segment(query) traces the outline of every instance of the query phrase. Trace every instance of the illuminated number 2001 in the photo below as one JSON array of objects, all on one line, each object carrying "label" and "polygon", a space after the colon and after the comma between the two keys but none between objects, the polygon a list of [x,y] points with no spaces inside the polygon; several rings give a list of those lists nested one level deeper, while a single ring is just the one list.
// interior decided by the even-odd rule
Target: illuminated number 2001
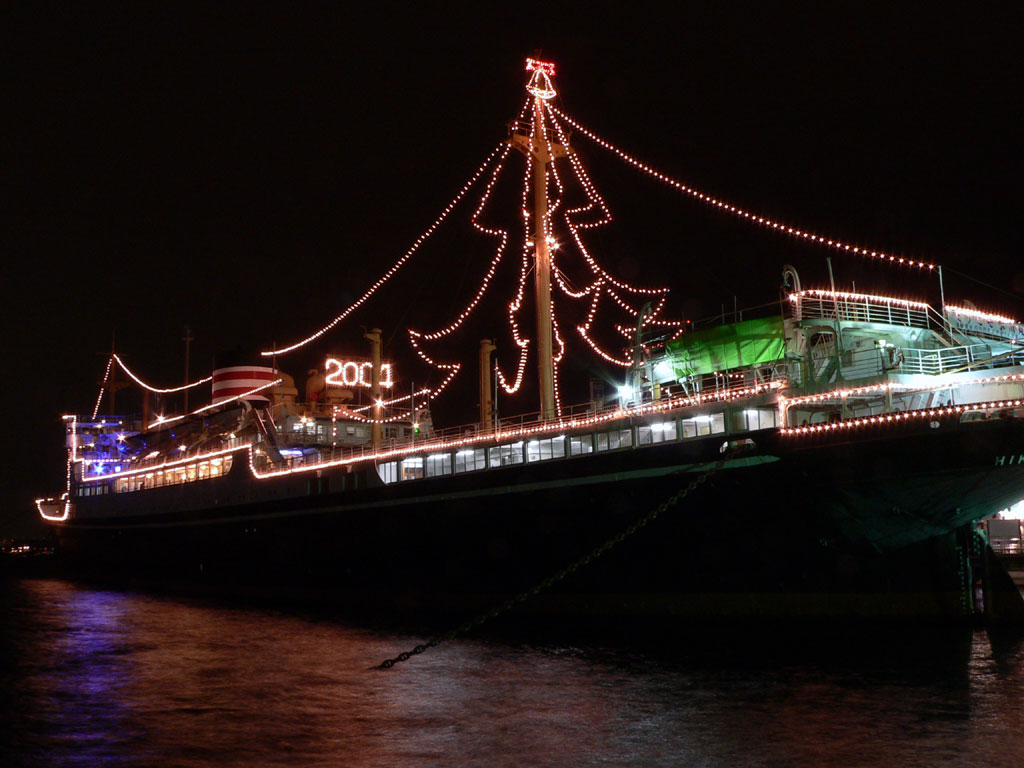
[{"label": "illuminated number 2001", "polygon": [[[334,358],[327,358],[326,363],[327,368],[325,382],[329,386],[360,387],[371,388],[372,363],[365,361],[344,361]],[[384,362],[381,366],[380,387],[389,388],[393,386],[392,365]]]}]

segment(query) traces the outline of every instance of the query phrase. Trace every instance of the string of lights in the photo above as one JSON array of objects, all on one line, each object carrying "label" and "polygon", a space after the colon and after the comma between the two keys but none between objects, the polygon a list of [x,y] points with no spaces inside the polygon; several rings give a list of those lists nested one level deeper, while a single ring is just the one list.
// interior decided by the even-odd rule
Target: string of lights
[{"label": "string of lights", "polygon": [[[558,242],[550,233],[553,229],[553,215],[562,209],[567,183],[559,172],[552,137],[566,147],[565,129],[549,114],[539,97],[533,101],[533,119],[530,123],[529,137],[543,142],[551,162],[545,169],[544,182],[554,194],[554,198],[546,208],[544,226],[535,228],[550,242],[553,277],[564,295],[576,299],[591,296],[589,311],[579,335],[600,357],[627,368],[629,363],[601,349],[591,336],[591,326],[595,319],[602,291],[606,285],[637,294],[658,296],[657,310],[645,319],[645,325],[657,322],[656,316],[662,309],[667,288],[648,289],[630,285],[609,274],[588,251],[579,231],[612,221],[610,211],[577,157],[571,152],[567,154],[574,176],[587,195],[586,204],[562,212],[562,216],[593,277],[589,285],[578,291],[569,286],[559,265]],[[410,344],[423,361],[447,371],[444,383],[432,391],[430,399],[436,398],[462,367],[456,362],[438,363],[423,347],[423,341],[434,341],[457,332],[485,297],[507,246],[508,232],[502,229],[486,227],[479,221],[492,195],[507,157],[506,150],[495,166],[471,218],[472,227],[499,240],[499,244],[484,276],[473,297],[452,321],[442,328],[429,332],[408,328]],[[522,334],[518,317],[523,305],[527,277],[530,271],[529,251],[534,246],[530,223],[531,214],[527,206],[534,160],[530,153],[526,153],[521,208],[524,232],[520,274],[515,295],[508,305],[507,318],[513,341],[519,350],[515,379],[511,381],[500,366],[496,364],[496,376],[499,384],[507,394],[513,394],[521,388],[531,340]],[[553,325],[559,346],[555,362],[561,362],[566,352],[565,342],[558,329],[557,306],[552,306]],[[598,209],[602,215],[596,220],[577,223],[576,215]],[[635,316],[639,313],[616,293],[614,300]],[[679,323],[663,321],[667,326],[680,327]]]},{"label": "string of lights", "polygon": [[[319,330],[302,340],[286,347],[263,351],[262,356],[282,355],[303,347],[321,337],[336,326],[370,298],[382,286],[402,268],[405,264],[448,217],[491,164],[495,157],[507,153],[507,143],[503,141],[497,145],[436,219],[414,242],[401,258],[392,265],[362,296],[326,325]],[[525,114],[529,101],[528,99],[521,114]]]},{"label": "string of lights", "polygon": [[[716,400],[731,400],[756,394],[782,386],[778,381],[765,386],[759,385],[731,392],[675,398],[665,402],[644,405],[581,418],[558,419],[536,425],[499,429],[494,432],[402,446],[366,454],[360,453],[314,463],[269,470],[257,468],[255,460],[256,452],[254,444],[248,443],[208,452],[164,460],[160,464],[117,471],[85,480],[106,480],[163,470],[195,462],[223,456],[245,450],[248,455],[249,472],[258,480],[308,472],[318,472],[332,467],[396,459],[426,450],[441,451],[477,444],[494,444],[510,439],[562,432],[568,429],[591,426],[634,416],[651,415],[689,405],[695,405]],[[923,418],[943,418],[968,412],[1024,407],[1024,399],[1007,399],[868,416],[828,423],[796,427],[780,427],[779,434],[788,437],[806,435],[829,435],[859,427],[882,426],[899,426]],[[44,519],[61,522],[70,516],[69,492],[60,497],[65,506],[61,515],[50,515],[43,506],[56,503],[57,499],[36,499],[37,510]],[[70,491],[72,461],[77,452],[76,421],[74,417],[64,416],[72,421],[72,448],[68,455],[67,482]],[[1023,374],[990,377],[991,380],[1022,380]]]},{"label": "string of lights", "polygon": [[[471,224],[477,230],[489,236],[499,238],[499,243],[488,269],[472,300],[449,325],[437,331],[426,333],[411,328],[407,329],[411,346],[421,359],[440,370],[447,370],[448,374],[443,381],[430,395],[430,399],[434,399],[441,394],[462,367],[460,363],[437,363],[420,347],[420,340],[432,341],[450,335],[460,328],[483,298],[505,252],[508,240],[508,232],[503,229],[485,227],[480,223],[479,218],[489,202],[493,190],[500,176],[506,159],[511,149],[511,145],[506,143],[499,159],[492,171],[490,179],[471,218]],[[397,420],[397,416],[390,419]]]},{"label": "string of lights", "polygon": [[[779,397],[780,414],[784,408],[807,403],[818,403],[836,400],[842,400],[867,394],[875,394],[887,391],[896,391],[920,393],[941,390],[954,385],[954,379],[940,374],[934,378],[933,383],[925,387],[918,385],[913,386],[896,382],[887,382],[859,387],[845,387],[824,392],[788,398]],[[992,376],[971,378],[971,385],[1019,382],[1024,381],[1024,374],[1003,374]]]},{"label": "string of lights", "polygon": [[568,124],[598,145],[614,154],[628,164],[691,197],[737,217],[763,226],[769,229],[840,251],[890,263],[930,270],[936,269],[936,264],[902,257],[887,252],[855,246],[834,238],[827,238],[748,211],[681,182],[659,171],[622,150],[591,131],[553,105],[548,105],[550,109]]},{"label": "string of lights", "polygon": [[783,382],[771,382],[765,385],[758,385],[734,390],[690,396],[681,396],[662,401],[613,410],[605,413],[576,417],[553,419],[535,424],[516,427],[500,427],[493,432],[477,433],[456,438],[424,441],[386,449],[370,453],[359,453],[306,465],[270,470],[256,468],[250,448],[250,470],[257,479],[264,479],[369,461],[378,462],[428,451],[438,451],[475,445],[494,445],[511,439],[537,437],[548,434],[557,434],[573,429],[595,426],[626,418],[656,415],[683,407],[735,400],[760,394],[781,387]]},{"label": "string of lights", "polygon": [[805,289],[798,292],[790,293],[789,300],[794,303],[803,297],[835,299],[853,302],[872,302],[888,304],[925,310],[929,309],[930,305],[924,302],[900,298],[820,289]]},{"label": "string of lights", "polygon": [[779,430],[780,434],[787,437],[800,435],[837,433],[861,427],[876,425],[895,425],[923,418],[934,418],[962,414],[966,412],[1007,408],[1016,408],[1024,406],[1024,399],[991,401],[961,405],[956,405],[934,408],[908,411],[855,418],[820,424],[795,427],[786,427]]},{"label": "string of lights", "polygon": [[603,280],[598,279],[593,287],[591,303],[584,323],[576,327],[579,335],[590,347],[592,351],[605,360],[621,367],[631,367],[631,363],[615,357],[601,348],[595,341],[590,338],[589,331],[596,315],[600,299],[603,294]]},{"label": "string of lights", "polygon": [[[268,473],[257,471],[250,458],[250,466],[256,477],[268,477],[369,460],[377,461],[426,450],[440,450],[480,443],[491,444],[518,437],[529,437],[599,424],[634,416],[654,415],[682,408],[747,398],[784,387],[786,382],[774,381],[763,385],[756,385],[723,391],[673,397],[667,400],[630,407],[584,417],[561,418],[522,427],[500,428],[494,432],[414,445],[408,445],[369,454],[362,453],[340,459]],[[821,424],[778,428],[783,436],[832,432],[857,426],[907,423],[913,418],[1024,406],[1024,399],[1005,399],[860,417]],[[911,391],[909,386],[889,383],[869,386],[846,388],[788,399],[780,398],[780,407],[880,393],[888,389]],[[168,467],[225,454],[248,447],[251,455],[252,445],[247,444],[227,449],[165,461],[161,464],[104,474],[106,479]],[[972,379],[973,384],[1024,382],[1024,374],[1014,373]],[[72,420],[72,449],[69,453],[67,480],[70,490],[71,462],[77,460],[77,420],[72,416],[64,416],[65,420]],[[404,413],[399,417],[375,421],[385,423],[410,416]],[[948,386],[947,382],[929,389]],[[374,419],[359,419],[371,424]],[[913,391],[928,391],[915,387]]]},{"label": "string of lights", "polygon": [[132,372],[117,354],[113,354],[112,357],[118,364],[125,374],[129,376],[133,381],[144,389],[150,392],[160,394],[167,394],[181,392],[210,382],[214,379],[212,375],[178,387],[168,388],[157,388],[150,385],[139,378],[136,374]]},{"label": "string of lights", "polygon": [[978,320],[989,322],[1007,324],[1017,324],[1017,320],[1006,316],[984,312],[969,308],[951,305],[945,305],[945,310],[952,313]]},{"label": "string of lights", "polygon": [[[566,215],[565,220],[580,251],[594,273],[610,284],[627,291],[644,295],[657,295],[666,293],[670,290],[666,287],[658,288],[645,288],[633,286],[615,278],[602,268],[589,252],[579,234],[579,228],[570,216]],[[592,206],[599,207],[605,214],[601,219],[589,224],[588,228],[592,228],[610,223],[612,219],[610,212],[587,174],[576,153],[569,153],[567,157],[577,179],[587,195],[590,204],[585,211]],[[557,121],[551,120],[561,141],[566,141],[564,131]]]},{"label": "string of lights", "polygon": [[[612,213],[588,175],[584,166],[575,153],[570,152],[567,156],[575,177],[586,194],[587,204],[565,211],[564,219],[572,238],[595,278],[591,284],[580,291],[571,291],[556,272],[556,278],[564,293],[573,298],[580,298],[589,293],[592,297],[590,306],[585,322],[577,328],[577,332],[593,351],[605,360],[621,367],[629,367],[630,363],[620,359],[601,348],[590,336],[590,330],[594,321],[602,292],[606,292],[624,309],[635,317],[640,312],[612,292],[606,284],[641,295],[658,295],[660,299],[655,310],[644,324],[654,320],[664,306],[668,288],[643,288],[627,284],[611,275],[591,255],[580,234],[580,229],[589,229],[605,225],[612,221]],[[562,125],[549,114],[549,118],[560,143],[567,146],[567,135]],[[575,216],[592,210],[600,210],[602,215],[591,222],[578,222]]]},{"label": "string of lights", "polygon": [[[35,501],[38,512],[43,519],[53,522],[63,522],[70,518],[71,510],[70,498],[72,478],[72,470],[77,451],[78,438],[77,433],[77,417],[73,415],[63,415],[62,420],[71,424],[71,444],[67,452],[65,475],[66,485],[64,493],[58,499],[50,498],[37,498]],[[51,514],[46,510],[46,506],[62,506],[60,514]]]},{"label": "string of lights", "polygon": [[558,346],[558,352],[553,357],[552,378],[556,417],[560,418],[563,412],[559,387],[559,365],[563,359],[565,354],[566,348],[565,344],[560,334],[556,314],[552,312],[552,328],[555,340]]},{"label": "string of lights", "polygon": [[[525,157],[523,181],[521,189],[521,206],[523,233],[522,245],[520,253],[520,272],[515,295],[507,309],[507,317],[513,341],[519,350],[515,380],[510,384],[499,363],[495,364],[496,377],[500,386],[508,394],[514,394],[519,391],[524,379],[525,368],[528,358],[530,339],[521,336],[517,316],[523,304],[528,276],[530,272],[530,213],[527,206],[531,184],[533,168],[533,157],[527,153]],[[531,140],[535,132],[531,123],[530,134]]]},{"label": "string of lights", "polygon": [[[413,397],[418,397],[422,395],[428,395],[433,391],[429,388],[425,387],[415,392],[388,400],[380,400],[381,407],[385,407],[410,400]],[[364,406],[348,409],[349,412],[356,413],[362,413],[375,406],[372,404]]]},{"label": "string of lights", "polygon": [[433,389],[429,399],[434,399],[442,393],[458,373],[461,368],[461,363],[456,362],[452,363],[440,363],[434,360],[423,351],[419,346],[419,342],[420,334],[412,329],[408,329],[410,343],[417,355],[421,357],[424,361],[438,369],[448,371],[440,385]]},{"label": "string of lights", "polygon": [[[59,499],[47,498],[40,498],[35,500],[38,513],[45,520],[53,522],[64,522],[70,517],[71,505],[68,499],[68,494],[64,493]],[[57,515],[53,515],[47,512],[46,506],[51,505],[58,505],[61,502],[63,506],[61,514]]]},{"label": "string of lights", "polygon": [[105,371],[94,408],[92,412],[92,419],[95,419],[97,416],[109,377],[114,360],[113,356],[108,358],[108,359]]},{"label": "string of lights", "polygon": [[485,274],[472,300],[464,307],[455,320],[443,328],[429,333],[417,332],[418,337],[428,340],[434,340],[449,335],[459,328],[472,313],[484,296],[499,264],[505,252],[509,236],[507,230],[485,227],[480,223],[479,218],[490,199],[491,194],[503,168],[504,162],[512,146],[506,144],[506,148],[495,167],[481,199],[471,218],[471,225],[477,230],[489,236],[498,238],[500,242]]},{"label": "string of lights", "polygon": [[221,400],[199,408],[190,412],[191,413],[168,418],[161,415],[152,423],[146,428],[152,428],[158,426],[164,426],[179,421],[188,417],[200,414],[252,396],[264,390],[279,385],[284,380],[279,378],[272,381],[235,396]]},{"label": "string of lights", "polygon": [[105,481],[161,471],[179,466],[224,456],[247,449],[251,450],[252,443],[244,443],[239,445],[197,454],[190,454],[173,459],[168,457],[158,464],[152,464],[115,471],[94,476],[86,476],[82,478],[83,482]]}]

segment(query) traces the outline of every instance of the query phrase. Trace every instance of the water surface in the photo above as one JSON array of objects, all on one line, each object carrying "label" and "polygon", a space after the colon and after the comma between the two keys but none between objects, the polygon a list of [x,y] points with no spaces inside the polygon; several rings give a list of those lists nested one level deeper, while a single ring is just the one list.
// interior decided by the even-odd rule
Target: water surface
[{"label": "water surface", "polygon": [[0,586],[0,764],[12,766],[172,765],[177,766],[606,766],[1020,765],[1024,747],[1024,640],[1019,636],[992,636],[981,630],[768,631],[762,628],[643,630],[626,624],[609,633],[563,626],[521,628],[510,620],[480,635],[450,642],[383,673],[369,667],[423,640],[417,635],[370,629],[333,617],[164,596],[100,590],[57,580],[8,580]]}]

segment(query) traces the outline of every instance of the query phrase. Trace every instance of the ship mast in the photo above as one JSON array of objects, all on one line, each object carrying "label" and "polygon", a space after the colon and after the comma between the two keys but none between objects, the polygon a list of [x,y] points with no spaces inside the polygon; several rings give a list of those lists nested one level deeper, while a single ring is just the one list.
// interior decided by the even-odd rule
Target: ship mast
[{"label": "ship mast", "polygon": [[535,251],[535,293],[540,410],[542,420],[555,417],[552,314],[551,301],[551,264],[550,251],[553,240],[550,231],[547,191],[547,169],[557,158],[566,156],[570,150],[565,146],[548,140],[544,124],[544,102],[557,94],[550,79],[554,74],[554,63],[527,59],[526,69],[532,73],[526,89],[534,98],[532,124],[514,124],[510,141],[513,146],[532,158],[534,179],[533,243]]}]

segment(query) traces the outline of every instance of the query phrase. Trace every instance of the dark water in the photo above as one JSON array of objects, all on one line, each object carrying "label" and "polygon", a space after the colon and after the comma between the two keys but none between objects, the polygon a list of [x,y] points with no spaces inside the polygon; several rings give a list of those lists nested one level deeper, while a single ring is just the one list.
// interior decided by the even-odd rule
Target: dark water
[{"label": "dark water", "polygon": [[775,632],[759,629],[664,631],[623,626],[609,635],[565,627],[525,630],[508,623],[481,636],[451,642],[384,673],[368,667],[417,643],[415,636],[366,629],[327,617],[141,594],[97,590],[56,580],[7,580],[0,587],[0,765],[53,766],[131,765],[178,766],[854,766],[1024,766],[1024,639],[972,630]]}]

